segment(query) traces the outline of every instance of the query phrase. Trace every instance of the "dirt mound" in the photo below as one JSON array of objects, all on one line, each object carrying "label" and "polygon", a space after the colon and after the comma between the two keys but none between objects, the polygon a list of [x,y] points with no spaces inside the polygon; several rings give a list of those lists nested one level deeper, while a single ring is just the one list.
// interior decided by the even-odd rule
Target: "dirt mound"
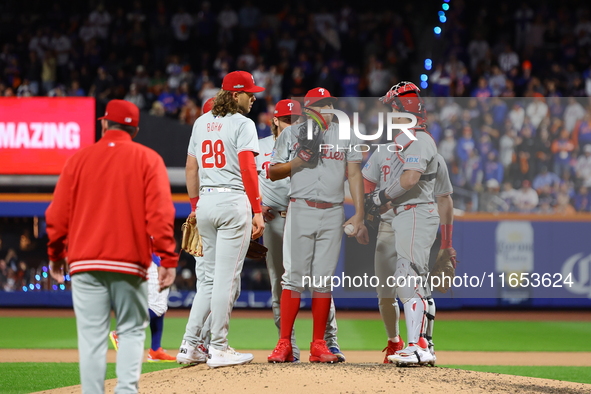
[{"label": "dirt mound", "polygon": [[[303,363],[299,364],[271,364],[256,363],[226,368],[211,369],[204,365],[159,371],[142,375],[140,386],[140,394],[170,394],[214,392],[255,394],[266,393],[313,392],[332,393],[372,393],[403,392],[427,394],[434,393],[519,393],[570,394],[591,392],[591,385],[543,379],[441,368],[423,367],[399,368],[391,364],[348,363],[331,365]],[[81,392],[79,385],[42,392],[54,394],[72,394]],[[107,383],[107,392],[113,392],[116,381],[111,379]]]}]

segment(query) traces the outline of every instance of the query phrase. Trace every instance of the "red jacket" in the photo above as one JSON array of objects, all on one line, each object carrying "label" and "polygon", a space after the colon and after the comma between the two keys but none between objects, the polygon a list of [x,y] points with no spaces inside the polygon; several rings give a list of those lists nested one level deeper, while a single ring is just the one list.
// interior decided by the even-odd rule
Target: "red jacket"
[{"label": "red jacket", "polygon": [[46,212],[49,260],[56,261],[67,256],[71,274],[87,271],[109,271],[136,275],[146,278],[152,251],[161,258],[161,267],[177,267],[178,256],[175,252],[174,227],[174,210],[166,168],[162,159],[155,151],[133,141],[128,133],[118,130],[108,130],[97,143],[78,152],[66,162],[55,189],[53,200]]}]

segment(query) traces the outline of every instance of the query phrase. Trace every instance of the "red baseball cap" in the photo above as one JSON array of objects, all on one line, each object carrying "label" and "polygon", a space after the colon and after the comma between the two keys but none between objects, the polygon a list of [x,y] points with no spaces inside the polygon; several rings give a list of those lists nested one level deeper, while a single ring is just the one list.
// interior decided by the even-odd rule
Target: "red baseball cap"
[{"label": "red baseball cap", "polygon": [[333,97],[330,92],[326,89],[321,87],[317,87],[308,91],[305,96],[304,106],[310,106],[314,104],[319,101],[327,99],[331,99],[335,101],[338,99]]},{"label": "red baseball cap", "polygon": [[202,111],[203,115],[204,114],[212,110],[214,105],[215,97],[213,97],[209,99],[203,104]]},{"label": "red baseball cap", "polygon": [[104,119],[119,123],[124,125],[128,125],[136,127],[139,125],[139,108],[135,104],[125,100],[119,100],[115,99],[108,102],[104,116],[98,118],[99,120]]},{"label": "red baseball cap", "polygon": [[288,116],[302,116],[301,107],[300,103],[294,100],[286,99],[280,101],[276,104],[273,116],[277,117]]},{"label": "red baseball cap", "polygon": [[261,92],[265,90],[265,88],[255,85],[254,77],[249,72],[243,71],[235,71],[227,74],[224,78],[222,82],[222,89],[228,91],[237,92],[241,92],[256,93]]}]

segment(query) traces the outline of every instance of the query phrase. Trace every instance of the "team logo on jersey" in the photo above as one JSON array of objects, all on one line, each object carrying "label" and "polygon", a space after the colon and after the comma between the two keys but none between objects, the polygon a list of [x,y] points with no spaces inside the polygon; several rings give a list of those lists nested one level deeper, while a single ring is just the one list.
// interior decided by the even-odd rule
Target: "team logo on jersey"
[{"label": "team logo on jersey", "polygon": [[369,170],[371,167],[371,162],[369,161],[367,161],[363,168],[365,170]]},{"label": "team logo on jersey", "polygon": [[420,161],[420,156],[416,155],[408,155],[406,158],[405,163],[410,164],[418,164]]}]

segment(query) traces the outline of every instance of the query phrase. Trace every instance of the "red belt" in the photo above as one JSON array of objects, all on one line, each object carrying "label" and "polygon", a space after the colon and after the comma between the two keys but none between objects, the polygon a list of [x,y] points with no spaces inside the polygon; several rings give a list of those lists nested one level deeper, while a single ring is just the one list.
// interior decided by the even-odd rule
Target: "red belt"
[{"label": "red belt", "polygon": [[[415,208],[420,204],[406,204],[408,205],[403,205],[394,207],[393,210],[395,215],[396,215],[404,210],[405,211],[409,210],[413,208]],[[433,204],[431,201],[430,203],[426,203],[429,204]]]},{"label": "red belt", "polygon": [[[310,201],[312,200],[300,199],[304,201],[305,201],[308,206],[320,209],[326,209],[342,205],[342,203],[336,203],[320,202]],[[290,198],[290,201],[294,202],[297,200],[294,198]]]}]

